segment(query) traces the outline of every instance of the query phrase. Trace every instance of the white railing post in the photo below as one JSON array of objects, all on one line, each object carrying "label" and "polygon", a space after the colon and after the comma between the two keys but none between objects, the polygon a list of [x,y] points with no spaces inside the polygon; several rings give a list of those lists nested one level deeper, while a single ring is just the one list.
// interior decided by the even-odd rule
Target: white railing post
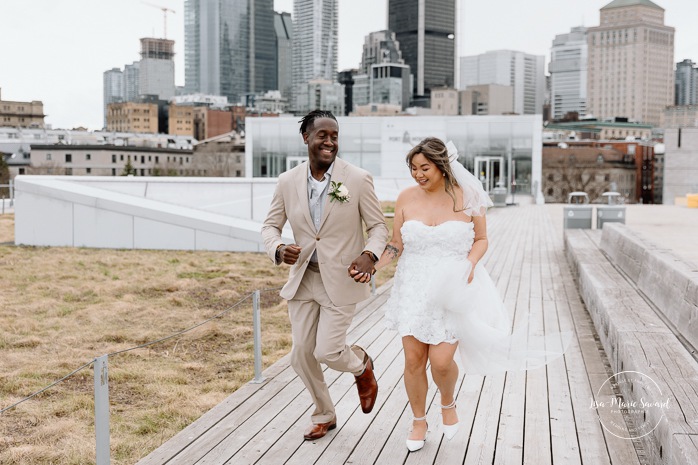
[{"label": "white railing post", "polygon": [[251,383],[260,384],[265,380],[262,374],[262,351],[261,347],[262,343],[261,338],[261,325],[260,302],[260,291],[256,290],[253,294],[253,325],[254,347],[254,370],[255,376]]},{"label": "white railing post", "polygon": [[108,356],[104,355],[94,360],[94,398],[95,420],[96,452],[96,465],[109,465],[110,461],[109,393],[108,388]]}]

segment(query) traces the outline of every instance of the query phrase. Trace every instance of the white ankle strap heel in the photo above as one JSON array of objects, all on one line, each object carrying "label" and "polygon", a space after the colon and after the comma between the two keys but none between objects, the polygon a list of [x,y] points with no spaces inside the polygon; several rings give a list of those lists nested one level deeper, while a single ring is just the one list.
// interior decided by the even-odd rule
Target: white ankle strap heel
[{"label": "white ankle strap heel", "polygon": [[[444,435],[446,439],[451,440],[456,434],[459,428],[459,422],[454,423],[456,424],[450,425],[443,424],[443,429]],[[441,409],[456,409],[456,403],[455,398],[450,404],[446,405],[441,405]],[[442,424],[443,422],[443,415],[442,417]]]},{"label": "white ankle strap heel", "polygon": [[[428,433],[428,429],[423,439],[419,440],[415,440],[409,439],[406,440],[406,445],[409,451],[412,452],[418,451],[424,447],[426,439]],[[413,418],[413,421],[426,421],[426,416],[421,417],[417,417]],[[410,433],[412,430],[410,427]],[[428,423],[427,426],[428,428]]]}]

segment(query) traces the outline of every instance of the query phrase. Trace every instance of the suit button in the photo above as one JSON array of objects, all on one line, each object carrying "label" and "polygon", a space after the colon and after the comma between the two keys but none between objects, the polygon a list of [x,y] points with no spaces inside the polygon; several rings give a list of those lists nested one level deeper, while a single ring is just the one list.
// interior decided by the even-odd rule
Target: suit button
[{"label": "suit button", "polygon": [[319,241],[320,239],[320,237],[316,237],[316,241]]}]

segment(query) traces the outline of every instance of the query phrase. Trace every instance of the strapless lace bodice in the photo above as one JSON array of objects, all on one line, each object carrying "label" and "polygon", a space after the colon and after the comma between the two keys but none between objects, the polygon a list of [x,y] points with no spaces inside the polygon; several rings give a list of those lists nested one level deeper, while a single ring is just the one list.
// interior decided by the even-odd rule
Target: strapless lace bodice
[{"label": "strapless lace bodice", "polygon": [[472,246],[474,237],[473,222],[449,221],[433,226],[428,225],[416,220],[408,220],[403,223],[401,231],[404,248],[403,257],[415,257],[424,256],[440,258],[451,257],[459,257],[466,258]]}]

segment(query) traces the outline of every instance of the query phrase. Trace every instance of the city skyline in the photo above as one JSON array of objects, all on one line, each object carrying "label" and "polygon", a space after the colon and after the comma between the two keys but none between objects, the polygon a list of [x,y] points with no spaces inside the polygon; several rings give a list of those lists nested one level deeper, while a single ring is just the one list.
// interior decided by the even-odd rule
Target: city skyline
[{"label": "city skyline", "polygon": [[[138,0],[125,0],[118,2],[27,0],[22,2],[0,2],[0,14],[7,26],[0,31],[0,56],[4,58],[0,71],[0,84],[3,99],[19,101],[41,100],[47,115],[46,122],[56,128],[84,127],[98,130],[102,125],[103,72],[139,59],[140,37],[163,37],[163,12]],[[567,32],[576,25],[595,26],[599,24],[599,10],[611,0],[593,0],[589,2],[575,2],[563,8],[554,0],[532,0],[526,3],[507,0],[480,2],[473,0],[459,0],[461,23],[457,36],[458,56],[484,53],[491,50],[508,49],[546,56],[546,69],[549,62],[550,50],[555,35]],[[387,0],[339,0],[339,29],[338,70],[359,67],[365,35],[387,28]],[[666,24],[676,28],[674,63],[687,59],[698,61],[698,34],[691,22],[698,12],[698,3],[693,0],[656,0],[657,4],[666,10]],[[177,13],[167,13],[167,38],[175,41],[175,84],[184,86],[184,0],[158,0],[155,4],[170,8]],[[274,0],[275,10],[292,12],[293,0]],[[25,28],[30,22],[33,32],[27,37]]]}]

